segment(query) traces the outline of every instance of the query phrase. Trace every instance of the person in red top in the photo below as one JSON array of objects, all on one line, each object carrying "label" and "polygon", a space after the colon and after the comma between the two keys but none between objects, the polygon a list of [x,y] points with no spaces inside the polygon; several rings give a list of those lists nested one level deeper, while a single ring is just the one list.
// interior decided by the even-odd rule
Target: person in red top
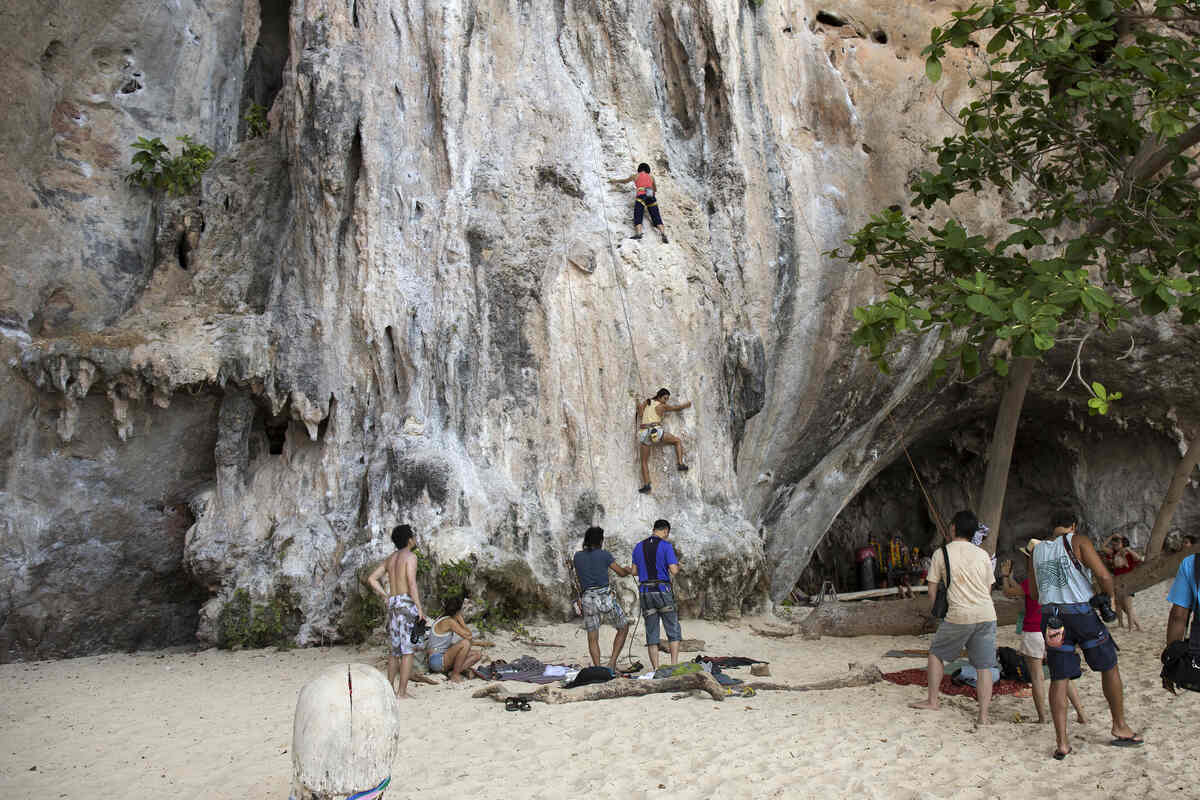
[{"label": "person in red top", "polygon": [[650,166],[643,162],[638,165],[637,172],[626,178],[611,179],[610,183],[617,185],[633,181],[635,186],[634,223],[634,234],[629,238],[636,239],[642,239],[642,222],[644,213],[649,213],[654,227],[659,233],[664,244],[668,243],[656,199],[656,185],[654,179],[651,175]]},{"label": "person in red top", "polygon": [[[1102,555],[1114,577],[1130,572],[1143,561],[1131,547],[1130,539],[1115,532],[1104,545]],[[1131,630],[1141,631],[1140,625],[1134,617],[1132,601],[1134,594],[1118,593],[1114,603],[1114,609],[1118,615],[1117,626],[1122,627],[1122,613],[1127,619],[1127,627]]]},{"label": "person in red top", "polygon": [[[1012,577],[1013,565],[1011,560],[1006,560],[1000,566],[1003,595],[1012,599],[1024,600],[1025,608],[1020,632],[1021,640],[1020,651],[1024,657],[1031,679],[1033,700],[1038,716],[1038,723],[1047,723],[1051,721],[1047,711],[1047,693],[1042,666],[1045,655],[1045,643],[1041,628],[1042,617],[1040,605],[1031,597],[1028,577],[1017,583]],[[1067,693],[1069,701],[1075,709],[1079,723],[1086,723],[1087,719],[1081,705],[1074,681],[1068,681]],[[1019,550],[1027,556],[1039,540],[1033,539]]]}]

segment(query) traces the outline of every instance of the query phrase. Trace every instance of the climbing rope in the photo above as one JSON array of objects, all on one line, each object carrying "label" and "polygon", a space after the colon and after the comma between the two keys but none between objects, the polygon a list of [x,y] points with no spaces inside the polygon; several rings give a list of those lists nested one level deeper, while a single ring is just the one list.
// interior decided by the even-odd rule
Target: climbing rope
[{"label": "climbing rope", "polygon": [[[646,385],[643,381],[636,346],[634,339],[631,319],[628,305],[624,275],[613,242],[613,236],[608,217],[609,213],[606,195],[607,189],[602,187],[601,192],[603,215],[606,232],[606,237],[614,272],[614,277],[621,296],[621,303],[632,355],[637,380],[638,394],[645,389]],[[629,144],[627,129],[622,126],[628,150],[632,155],[632,149]]]},{"label": "climbing rope", "polygon": [[565,272],[571,308],[572,323],[577,354],[577,360],[580,376],[580,389],[583,396],[584,407],[583,412],[584,431],[587,442],[587,452],[592,488],[592,500],[589,515],[589,522],[594,524],[595,511],[598,503],[598,493],[594,458],[589,420],[590,414],[583,355],[581,346],[576,314],[576,304],[573,288],[573,278],[564,249],[563,256],[563,267]]}]

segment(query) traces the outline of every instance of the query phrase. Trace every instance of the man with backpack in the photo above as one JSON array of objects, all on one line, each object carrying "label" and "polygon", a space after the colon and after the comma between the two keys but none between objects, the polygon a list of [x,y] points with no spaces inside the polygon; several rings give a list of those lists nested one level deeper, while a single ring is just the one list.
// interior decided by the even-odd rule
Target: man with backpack
[{"label": "man with backpack", "polygon": [[[1061,760],[1071,753],[1067,732],[1067,692],[1069,681],[1081,676],[1080,658],[1076,648],[1082,650],[1090,669],[1101,673],[1103,690],[1112,718],[1112,745],[1122,747],[1141,746],[1145,741],[1126,724],[1123,703],[1123,686],[1118,667],[1117,649],[1104,623],[1097,615],[1097,609],[1109,620],[1117,618],[1108,603],[1113,591],[1113,579],[1089,537],[1077,535],[1077,518],[1073,512],[1062,510],[1052,517],[1053,538],[1036,544],[1030,560],[1035,579],[1031,587],[1033,600],[1038,603],[1042,614],[1042,632],[1046,642],[1046,662],[1050,672],[1050,708],[1056,736],[1055,759]],[[1093,597],[1093,574],[1105,593]]]},{"label": "man with backpack", "polygon": [[990,591],[993,581],[991,561],[987,552],[971,542],[981,526],[975,514],[968,510],[958,511],[953,518],[954,540],[932,553],[930,569],[927,575],[930,596],[936,604],[939,583],[945,582],[948,607],[929,648],[927,673],[928,697],[926,701],[910,704],[913,709],[936,711],[939,707],[939,691],[944,672],[944,662],[956,659],[963,648],[967,648],[970,664],[977,670],[978,723],[988,725],[988,714],[993,682],[992,669],[996,664],[996,614]]},{"label": "man with backpack", "polygon": [[[1176,694],[1177,680],[1185,681],[1181,688],[1194,688],[1186,684],[1200,677],[1196,669],[1200,666],[1200,576],[1197,563],[1200,557],[1194,554],[1183,558],[1167,597],[1171,604],[1167,626],[1167,650],[1163,655],[1164,667],[1162,675],[1162,686],[1172,694]],[[1198,617],[1191,620],[1190,636],[1187,625],[1194,610]],[[1179,672],[1182,667],[1186,672]]]}]

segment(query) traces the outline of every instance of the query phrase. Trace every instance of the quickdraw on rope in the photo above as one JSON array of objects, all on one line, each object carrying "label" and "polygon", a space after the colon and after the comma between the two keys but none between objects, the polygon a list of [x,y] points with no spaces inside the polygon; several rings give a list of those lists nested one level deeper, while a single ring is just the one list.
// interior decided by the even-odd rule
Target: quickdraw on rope
[{"label": "quickdraw on rope", "polygon": [[383,792],[390,785],[390,776],[387,776],[382,782],[372,789],[350,795],[346,800],[377,800],[383,796]]}]

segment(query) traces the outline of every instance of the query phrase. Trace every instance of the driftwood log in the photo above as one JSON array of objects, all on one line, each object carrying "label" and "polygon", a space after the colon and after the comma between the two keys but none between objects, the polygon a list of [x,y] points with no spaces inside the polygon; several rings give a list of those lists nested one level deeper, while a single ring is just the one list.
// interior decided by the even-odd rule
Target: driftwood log
[{"label": "driftwood log", "polygon": [[568,689],[545,685],[531,692],[525,693],[512,692],[504,683],[493,683],[474,692],[472,697],[479,698],[489,697],[498,702],[504,702],[511,697],[519,697],[528,700],[554,704],[643,696],[656,693],[701,690],[717,701],[724,701],[725,695],[723,687],[708,673],[698,672],[656,680],[639,680],[619,678],[603,683]]},{"label": "driftwood log", "polygon": [[1173,579],[1183,559],[1200,551],[1200,546],[1169,553],[1165,553],[1154,559],[1142,563],[1129,572],[1114,578],[1117,593],[1128,593],[1140,591],[1163,581]]},{"label": "driftwood log", "polygon": [[850,664],[851,671],[849,675],[839,678],[805,684],[793,685],[761,681],[756,681],[743,684],[743,686],[759,691],[819,691],[859,687],[873,684],[883,680],[881,671],[874,665]]},{"label": "driftwood log", "polygon": [[[680,639],[680,643],[679,652],[703,652],[706,644],[703,640],[689,639]],[[660,652],[669,652],[669,642],[659,642],[659,648]]]},{"label": "driftwood log", "polygon": [[[930,601],[926,596],[920,598],[879,602],[826,602],[814,610],[798,625],[798,632],[805,638],[816,639],[824,635],[839,637],[850,637],[868,635],[917,635],[935,630],[938,622],[929,616]],[[1023,605],[1022,601],[993,596],[999,626],[1014,624]]]},{"label": "driftwood log", "polygon": [[787,638],[797,634],[799,631],[794,627],[786,630],[770,629],[761,628],[751,625],[750,627],[753,633],[768,638]]}]

